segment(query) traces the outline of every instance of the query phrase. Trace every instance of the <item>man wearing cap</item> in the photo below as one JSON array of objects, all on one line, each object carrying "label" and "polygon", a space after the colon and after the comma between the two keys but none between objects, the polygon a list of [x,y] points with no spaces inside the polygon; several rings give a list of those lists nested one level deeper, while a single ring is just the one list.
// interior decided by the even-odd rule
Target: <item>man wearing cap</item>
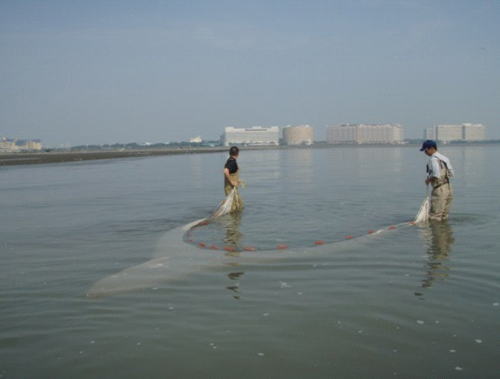
[{"label": "man wearing cap", "polygon": [[452,199],[452,190],[450,180],[454,175],[453,168],[449,159],[445,156],[437,151],[437,145],[435,141],[431,140],[427,140],[423,142],[420,151],[424,151],[426,155],[430,157],[429,161],[427,164],[427,176],[425,183],[432,186],[431,201],[431,206],[429,218],[432,220],[440,221],[448,219],[448,213]]}]

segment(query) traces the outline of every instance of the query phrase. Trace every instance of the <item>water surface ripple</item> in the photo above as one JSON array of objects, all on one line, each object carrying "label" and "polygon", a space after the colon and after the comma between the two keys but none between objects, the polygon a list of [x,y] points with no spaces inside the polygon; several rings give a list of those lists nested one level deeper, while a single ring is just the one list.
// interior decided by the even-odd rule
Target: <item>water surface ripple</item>
[{"label": "water surface ripple", "polygon": [[[201,262],[205,265],[181,275],[174,281],[163,280],[148,288],[97,299],[85,297],[92,284],[103,278],[170,252],[163,237],[174,228],[209,215],[223,195],[221,170],[226,154],[158,157],[1,168],[0,173],[0,206],[3,212],[0,233],[0,301],[0,378],[104,377],[109,378],[231,378],[238,377],[309,378],[384,378],[396,376],[408,378],[498,377],[500,329],[499,245],[500,179],[494,166],[500,159],[499,146],[451,146],[442,149],[456,166],[455,198],[449,223],[406,227],[366,239],[345,240],[412,219],[425,195],[424,176],[425,157],[413,147],[361,147],[242,152],[240,159],[241,175],[248,184],[242,191],[246,207],[241,217],[231,217],[193,231],[192,239],[209,244],[258,247],[262,252],[232,252],[200,249],[193,243],[183,261],[173,259],[170,263],[181,270]],[[333,244],[314,247],[315,240]],[[290,249],[276,250],[278,244],[286,244]]]}]

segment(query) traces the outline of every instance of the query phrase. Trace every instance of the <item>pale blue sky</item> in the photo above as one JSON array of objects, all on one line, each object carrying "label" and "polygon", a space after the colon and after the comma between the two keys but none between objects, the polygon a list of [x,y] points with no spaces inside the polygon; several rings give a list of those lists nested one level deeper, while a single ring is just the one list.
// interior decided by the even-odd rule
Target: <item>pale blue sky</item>
[{"label": "pale blue sky", "polygon": [[199,135],[206,139],[217,139],[225,126],[280,125],[308,123],[315,127],[317,140],[325,139],[325,125],[349,122],[381,123],[391,122],[404,124],[407,137],[421,137],[424,128],[441,123],[479,122],[488,125],[488,137],[500,139],[500,0],[442,1],[385,0],[345,1],[142,1],[0,0],[0,137],[41,138],[46,145],[128,142],[161,142],[183,140]]}]

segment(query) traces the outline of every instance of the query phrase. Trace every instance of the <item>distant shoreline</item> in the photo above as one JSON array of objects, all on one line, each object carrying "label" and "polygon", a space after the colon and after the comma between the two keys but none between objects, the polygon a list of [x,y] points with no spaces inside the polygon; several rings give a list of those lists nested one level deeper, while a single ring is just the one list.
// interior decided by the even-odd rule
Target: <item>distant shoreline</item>
[{"label": "distant shoreline", "polygon": [[[221,146],[215,147],[189,147],[154,149],[143,149],[92,151],[68,151],[34,152],[4,153],[0,153],[0,166],[40,164],[71,162],[106,159],[127,158],[145,157],[171,155],[210,153],[227,152],[229,147]],[[416,147],[420,145],[416,143],[408,143],[406,144],[363,144],[359,145],[341,144],[319,144],[308,146],[253,146],[241,147],[241,150],[272,150],[334,148],[393,147]],[[447,144],[446,147],[463,146],[482,146],[494,144],[498,144],[498,142],[490,143]]]}]

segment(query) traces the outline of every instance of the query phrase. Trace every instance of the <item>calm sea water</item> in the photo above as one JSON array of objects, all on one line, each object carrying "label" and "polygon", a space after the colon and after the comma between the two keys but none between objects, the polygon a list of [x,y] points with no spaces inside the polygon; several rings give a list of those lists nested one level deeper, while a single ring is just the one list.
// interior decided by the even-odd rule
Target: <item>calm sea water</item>
[{"label": "calm sea water", "polygon": [[[223,196],[222,168],[226,154],[175,156],[0,168],[0,378],[388,378],[494,378],[500,371],[500,256],[499,251],[500,177],[497,165],[500,160],[500,146],[455,146],[442,149],[456,167],[455,198],[449,223],[396,230],[362,245],[354,240],[340,248],[333,242],[413,219],[425,195],[425,156],[415,147],[350,147],[242,152],[239,161],[246,188],[241,191],[246,207],[241,217],[227,217],[193,232],[193,239],[209,244],[251,246],[269,250],[282,243],[297,251],[321,239],[329,243],[326,254],[285,255],[276,250],[277,260],[248,263],[236,255],[233,263],[193,273],[184,279],[141,290],[98,299],[86,298],[86,293],[95,281],[151,259],[165,231],[209,215]],[[227,252],[205,250],[208,259]]]}]

